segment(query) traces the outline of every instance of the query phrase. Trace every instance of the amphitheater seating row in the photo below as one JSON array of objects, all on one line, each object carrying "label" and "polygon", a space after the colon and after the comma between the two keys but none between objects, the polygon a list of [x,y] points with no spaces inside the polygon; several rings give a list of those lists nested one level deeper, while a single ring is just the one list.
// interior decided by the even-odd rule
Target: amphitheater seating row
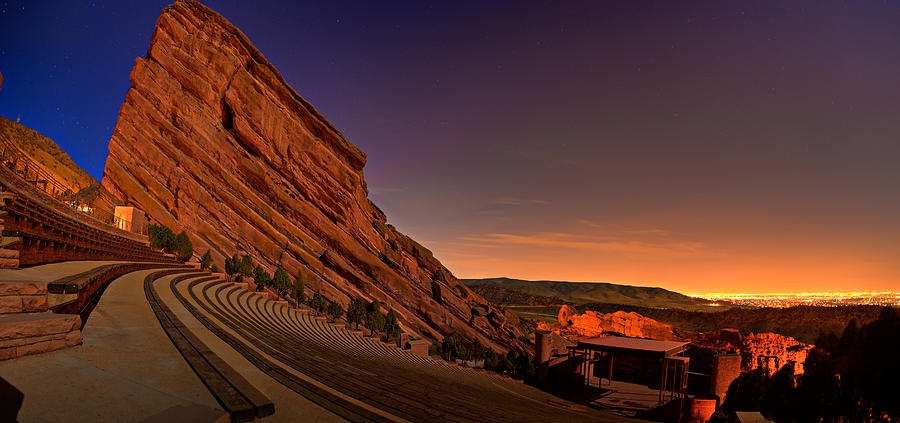
[{"label": "amphitheater seating row", "polygon": [[232,422],[250,421],[273,414],[275,410],[274,405],[270,399],[258,390],[211,350],[195,335],[186,326],[158,296],[154,283],[158,279],[173,274],[186,273],[173,278],[172,284],[190,277],[208,276],[208,273],[188,273],[184,270],[165,270],[149,274],[144,280],[144,291],[152,310],[160,322],[164,330],[178,350],[214,396],[228,413]]},{"label": "amphitheater seating row", "polygon": [[161,262],[173,262],[172,258],[152,249],[145,243],[116,234],[113,230],[105,231],[93,225],[87,224],[22,196],[6,192],[0,199],[3,203],[0,212],[1,227],[6,249],[17,251],[18,263],[6,263],[7,267],[24,266],[70,260],[131,260]]},{"label": "amphitheater seating row", "polygon": [[[203,278],[188,283],[186,288],[180,288],[175,280],[171,284],[172,290],[187,308],[215,333],[269,375],[301,394],[311,398],[324,407],[352,421],[367,420],[392,420],[369,414],[372,409],[382,410],[390,415],[411,421],[610,421],[611,416],[561,401],[529,386],[498,376],[457,367],[412,354],[385,343],[365,337],[298,312],[226,281]],[[357,401],[369,406],[360,408]]]}]

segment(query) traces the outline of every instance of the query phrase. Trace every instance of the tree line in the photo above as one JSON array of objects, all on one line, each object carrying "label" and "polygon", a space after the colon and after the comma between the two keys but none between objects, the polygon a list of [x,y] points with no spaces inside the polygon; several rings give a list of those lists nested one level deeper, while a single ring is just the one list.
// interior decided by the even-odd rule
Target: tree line
[{"label": "tree line", "polygon": [[246,254],[241,257],[236,253],[231,257],[225,260],[225,273],[230,277],[236,276],[252,278],[258,289],[270,288],[281,296],[288,297],[295,301],[297,305],[306,305],[318,315],[325,315],[330,317],[333,322],[346,316],[346,321],[350,324],[355,324],[357,331],[360,324],[370,331],[370,336],[380,335],[387,339],[398,339],[402,331],[396,312],[390,307],[386,313],[381,312],[381,302],[377,301],[370,302],[363,298],[359,297],[351,299],[346,311],[339,302],[329,300],[317,290],[312,296],[307,296],[305,292],[305,279],[302,269],[299,268],[293,281],[284,268],[279,266],[272,275],[267,272],[258,264],[254,265],[252,257]]},{"label": "tree line", "polygon": [[455,333],[444,337],[440,350],[446,360],[450,361],[457,358],[468,361],[484,361],[484,368],[502,374],[506,374],[514,378],[530,381],[535,377],[536,371],[533,361],[527,353],[516,351],[511,351],[503,355],[484,345],[476,338],[468,347],[464,344],[462,338]]},{"label": "tree line", "polygon": [[164,225],[150,224],[148,227],[148,236],[151,247],[155,249],[174,254],[179,261],[186,262],[193,256],[193,246],[186,232],[182,231],[177,235],[168,227]]}]

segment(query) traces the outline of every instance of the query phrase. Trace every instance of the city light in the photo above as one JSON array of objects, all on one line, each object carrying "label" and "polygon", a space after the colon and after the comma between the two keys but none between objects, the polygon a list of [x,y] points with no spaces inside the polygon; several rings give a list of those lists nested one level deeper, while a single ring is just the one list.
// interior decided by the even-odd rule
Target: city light
[{"label": "city light", "polygon": [[722,301],[741,306],[766,307],[789,307],[801,305],[834,307],[841,306],[864,305],[893,306],[900,306],[900,292],[839,292],[807,293],[776,293],[768,294],[730,293],[714,293],[694,294],[689,296],[714,301],[710,306],[720,307]]}]

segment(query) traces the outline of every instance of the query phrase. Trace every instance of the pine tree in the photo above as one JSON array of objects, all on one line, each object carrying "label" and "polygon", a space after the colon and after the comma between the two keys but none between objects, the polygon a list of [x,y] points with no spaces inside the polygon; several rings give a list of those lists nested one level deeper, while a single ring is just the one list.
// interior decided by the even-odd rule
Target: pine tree
[{"label": "pine tree", "polygon": [[365,300],[361,298],[354,298],[348,306],[347,315],[348,322],[355,323],[357,331],[359,328],[359,324],[362,323],[365,318],[367,305]]},{"label": "pine tree", "polygon": [[193,247],[188,236],[184,230],[175,237],[174,244],[172,249],[176,256],[179,261],[186,262],[193,256]]},{"label": "pine tree", "polygon": [[384,332],[390,336],[394,338],[399,337],[401,330],[395,311],[393,309],[389,309],[385,321]]},{"label": "pine tree", "polygon": [[229,278],[235,273],[232,259],[230,257],[226,257],[224,265],[225,269],[225,273],[227,274]]},{"label": "pine tree", "polygon": [[245,254],[241,260],[238,268],[238,272],[244,276],[248,277],[252,275],[254,269],[253,264],[253,260],[250,256]]},{"label": "pine tree", "polygon": [[213,258],[212,260],[211,254],[209,250],[207,250],[203,255],[200,261],[201,270],[202,269],[209,269],[209,268],[212,263]]},{"label": "pine tree", "polygon": [[272,280],[272,284],[279,292],[283,293],[287,291],[290,285],[290,279],[286,271],[280,265],[276,270],[273,276]]}]

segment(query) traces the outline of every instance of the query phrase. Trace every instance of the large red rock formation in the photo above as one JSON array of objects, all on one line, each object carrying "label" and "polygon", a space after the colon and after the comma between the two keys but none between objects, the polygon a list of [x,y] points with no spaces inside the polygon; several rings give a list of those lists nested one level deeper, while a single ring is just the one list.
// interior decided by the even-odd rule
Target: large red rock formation
[{"label": "large red rock formation", "polygon": [[630,337],[647,338],[666,340],[680,340],[671,326],[654,320],[633,312],[618,311],[606,314],[588,310],[582,314],[577,314],[576,310],[569,305],[562,306],[558,315],[558,329],[551,326],[543,325],[538,328],[546,330],[555,330],[555,332],[573,339],[589,338],[612,333]]},{"label": "large red rock formation", "polygon": [[746,370],[753,370],[761,367],[769,374],[773,374],[787,364],[792,364],[795,375],[803,374],[803,365],[806,360],[808,353],[814,346],[802,343],[793,338],[773,333],[752,333],[743,338],[743,345],[741,349],[741,354],[743,361],[743,365]]},{"label": "large red rock formation", "polygon": [[522,332],[515,318],[492,306],[455,279],[428,250],[387,224],[385,215],[369,200],[363,173],[366,155],[342,136],[340,132],[285,82],[282,76],[249,41],[247,37],[220,15],[196,2],[178,2],[167,7],[158,20],[146,57],[137,59],[130,75],[131,83],[112,136],[97,207],[106,209],[127,203],[144,210],[153,221],[187,232],[199,254],[209,248],[219,266],[240,247],[271,271],[280,264],[292,274],[302,268],[308,286],[345,305],[353,295],[380,300],[397,310],[406,329],[437,340],[454,331],[503,351],[510,346],[521,346]]}]

